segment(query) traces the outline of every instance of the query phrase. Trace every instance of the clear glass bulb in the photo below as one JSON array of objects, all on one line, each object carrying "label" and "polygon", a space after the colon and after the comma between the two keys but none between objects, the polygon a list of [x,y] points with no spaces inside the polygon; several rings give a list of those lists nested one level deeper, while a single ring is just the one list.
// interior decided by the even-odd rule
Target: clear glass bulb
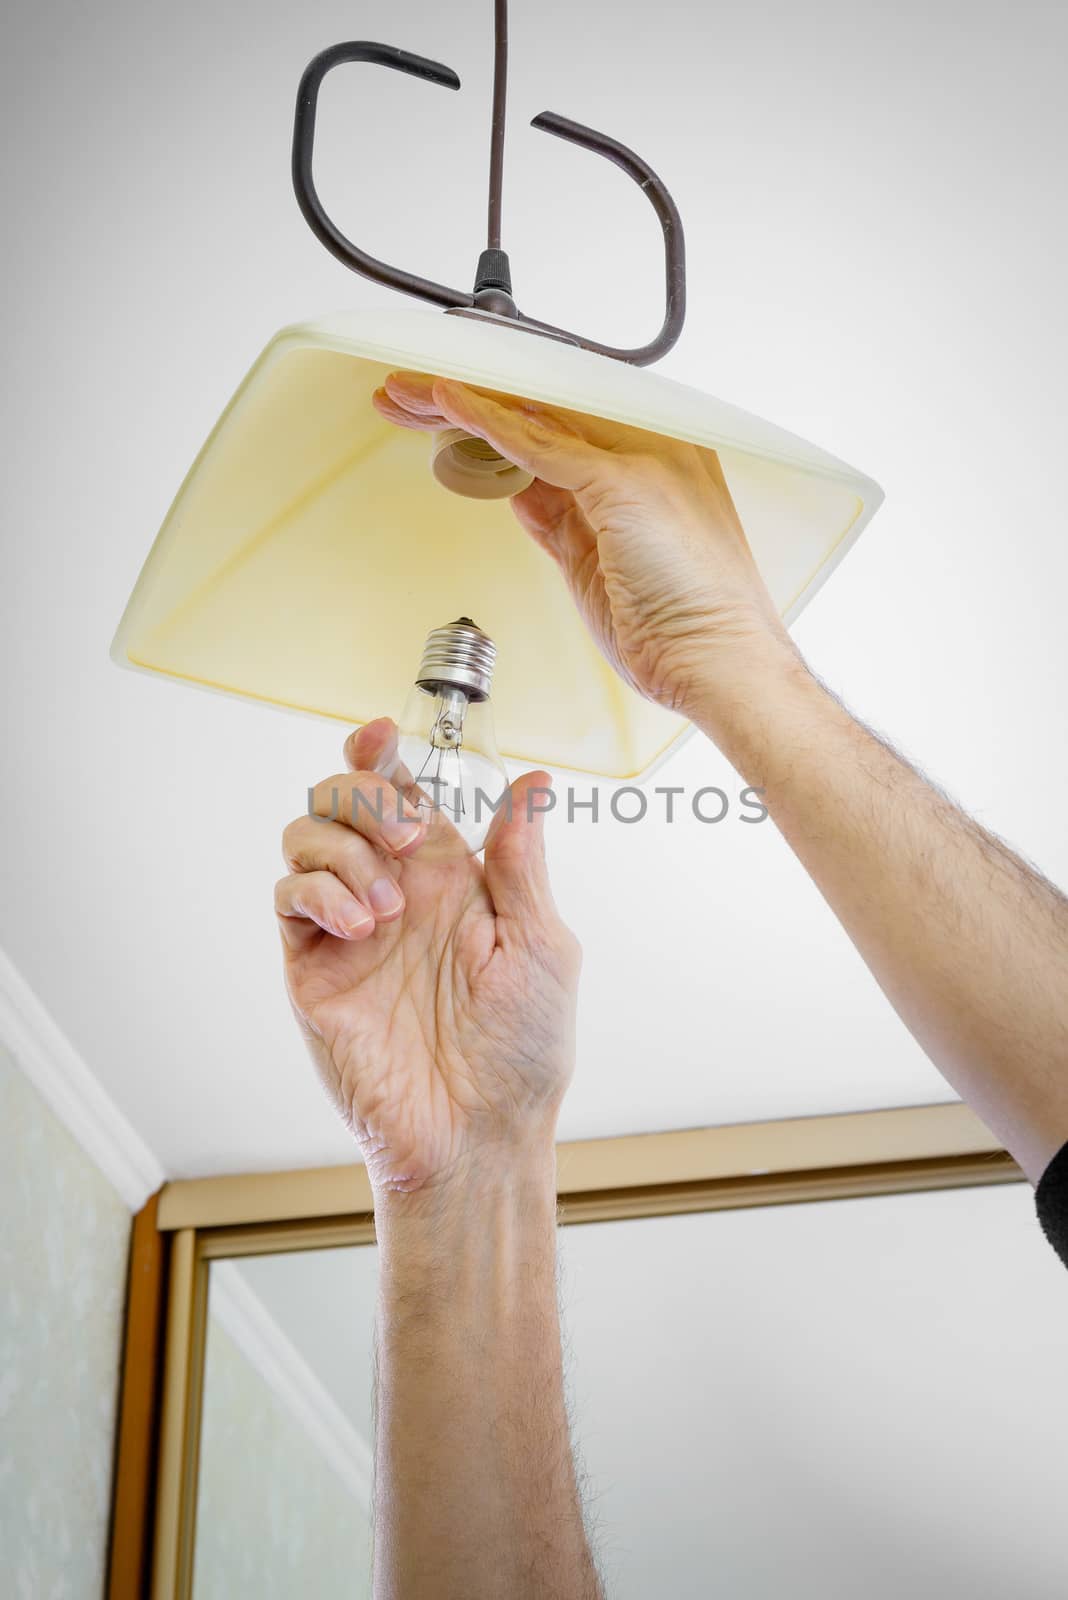
[{"label": "clear glass bulb", "polygon": [[433,691],[414,686],[398,724],[398,753],[419,794],[411,796],[419,808],[454,826],[471,852],[482,849],[495,809],[508,786],[508,775],[496,747],[490,701],[472,701],[459,689],[444,685]]},{"label": "clear glass bulb", "polygon": [[480,850],[510,782],[497,746],[489,694],[496,651],[491,640],[466,617],[430,634],[415,683],[398,722],[395,756],[400,762],[389,774],[428,815],[434,837],[446,844],[459,838],[469,852]]}]

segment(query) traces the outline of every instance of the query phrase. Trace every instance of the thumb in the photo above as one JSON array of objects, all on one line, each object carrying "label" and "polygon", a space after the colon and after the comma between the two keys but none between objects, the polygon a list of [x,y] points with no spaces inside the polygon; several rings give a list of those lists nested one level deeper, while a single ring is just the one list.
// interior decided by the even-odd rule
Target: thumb
[{"label": "thumb", "polygon": [[511,785],[507,802],[496,814],[487,837],[484,854],[485,878],[497,915],[522,923],[541,919],[554,912],[544,848],[544,816],[555,804],[551,777],[545,771],[534,771],[523,775]]}]

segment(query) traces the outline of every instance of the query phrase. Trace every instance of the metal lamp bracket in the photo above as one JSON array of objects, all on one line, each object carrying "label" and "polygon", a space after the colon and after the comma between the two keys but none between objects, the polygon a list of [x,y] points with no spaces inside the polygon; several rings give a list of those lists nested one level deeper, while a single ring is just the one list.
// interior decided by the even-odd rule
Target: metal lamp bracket
[{"label": "metal lamp bracket", "polygon": [[661,224],[665,256],[665,314],[657,335],[646,344],[632,349],[611,346],[534,319],[519,311],[512,297],[508,256],[500,247],[500,229],[507,46],[506,0],[496,0],[496,51],[490,177],[488,245],[481,255],[474,291],[467,293],[389,264],[360,249],[335,224],[324,209],[314,183],[313,162],[318,92],[330,70],[344,63],[371,62],[456,90],[462,86],[456,73],[445,65],[379,42],[357,41],[336,44],[315,56],[303,74],[298,91],[293,133],[292,176],[298,204],[310,227],[327,249],[350,269],[374,281],[461,314],[490,317],[633,365],[648,365],[663,356],[677,341],[685,318],[685,255],[682,222],[670,192],[648,163],[621,142],[553,112],[541,112],[530,125],[608,159],[629,175],[646,194]]}]

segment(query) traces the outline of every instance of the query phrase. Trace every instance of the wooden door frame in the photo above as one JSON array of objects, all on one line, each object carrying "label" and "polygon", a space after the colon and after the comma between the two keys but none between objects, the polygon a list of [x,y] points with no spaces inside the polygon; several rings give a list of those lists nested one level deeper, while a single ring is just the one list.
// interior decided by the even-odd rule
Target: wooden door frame
[{"label": "wooden door frame", "polygon": [[[107,1600],[191,1600],[196,1491],[210,1260],[243,1255],[374,1242],[373,1202],[365,1168],[352,1166],[176,1181],[154,1195],[134,1221],[118,1428]],[[1022,1171],[967,1106],[948,1104],[684,1130],[560,1144],[557,1154],[559,1221],[569,1225],[684,1213],[878,1196],[1023,1181]]]}]

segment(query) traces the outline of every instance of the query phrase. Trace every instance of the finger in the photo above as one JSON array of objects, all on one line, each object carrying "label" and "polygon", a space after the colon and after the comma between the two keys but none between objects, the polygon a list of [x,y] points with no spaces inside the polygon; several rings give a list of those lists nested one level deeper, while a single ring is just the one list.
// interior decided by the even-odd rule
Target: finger
[{"label": "finger", "polygon": [[514,402],[525,409],[515,409],[459,383],[437,378],[432,386],[433,401],[447,422],[482,437],[509,460],[555,487],[582,493],[605,470],[606,454],[563,425],[562,420],[540,407],[534,415],[528,402]]},{"label": "finger", "polygon": [[511,498],[511,504],[518,521],[535,542],[556,557],[559,529],[570,508],[574,506],[573,496],[569,491],[557,488],[536,478],[527,488]]},{"label": "finger", "polygon": [[330,871],[293,874],[280,880],[275,886],[275,908],[284,942],[290,950],[300,950],[324,933],[353,942],[369,937],[375,930],[375,918]]},{"label": "finger", "polygon": [[546,772],[534,771],[523,775],[511,785],[509,802],[497,812],[487,837],[484,856],[485,877],[497,914],[521,923],[540,920],[554,913],[544,849],[544,817],[552,802],[552,780]]},{"label": "finger", "polygon": [[[536,542],[559,562],[581,559],[595,543],[594,536],[581,512],[575,507],[572,493],[536,478],[534,483],[511,500],[521,524]],[[421,374],[400,372],[388,376],[385,388],[376,391],[373,398],[376,409],[389,420],[409,429],[434,430],[447,426],[447,421],[433,399],[433,379]]]},{"label": "finger", "polygon": [[397,746],[397,725],[391,718],[382,717],[373,720],[354,730],[347,737],[344,747],[344,759],[352,771],[381,771],[383,766],[396,758]]},{"label": "finger", "polygon": [[596,537],[570,492],[536,479],[527,489],[512,497],[512,508],[520,524],[539,546],[568,571],[596,550]]},{"label": "finger", "polygon": [[440,803],[441,797],[431,788],[431,792],[417,783],[399,752],[397,726],[391,719],[381,718],[353,732],[345,742],[345,760],[354,770],[372,767],[403,795],[409,807],[423,823],[426,831],[418,849],[433,843],[436,853],[446,852],[450,854],[466,850],[463,840],[450,817],[449,807]]},{"label": "finger", "polygon": [[404,906],[403,892],[390,871],[388,861],[366,840],[341,823],[303,816],[289,824],[283,833],[283,856],[292,873],[325,871],[333,873],[378,922],[392,921],[400,915]]},{"label": "finger", "polygon": [[309,791],[308,814],[344,824],[362,836],[378,849],[398,857],[411,855],[422,844],[426,831],[425,822],[413,804],[380,772],[360,770],[327,778]]},{"label": "finger", "polygon": [[419,800],[427,798],[415,783],[410,770],[400,757],[397,725],[390,718],[379,718],[354,731],[346,740],[344,750],[345,763],[354,771],[372,771],[379,773],[416,806]]},{"label": "finger", "polygon": [[391,398],[385,388],[374,391],[372,395],[372,403],[375,409],[388,420],[402,427],[424,431],[431,431],[447,426],[444,419],[440,417],[431,418],[411,411]]},{"label": "finger", "polygon": [[423,419],[420,425],[441,428],[449,425],[434,397],[433,390],[436,379],[432,375],[409,371],[397,371],[387,375],[383,386],[385,394],[390,403],[401,410],[411,419]]},{"label": "finger", "polygon": [[436,393],[436,385],[444,382],[495,403],[507,411],[534,416],[551,423],[563,433],[607,451],[621,452],[627,449],[636,452],[648,451],[660,437],[632,426],[512,394],[469,385],[419,372],[399,370],[387,375],[383,386],[387,397],[410,418],[423,417],[426,426],[443,427],[451,424]]}]

